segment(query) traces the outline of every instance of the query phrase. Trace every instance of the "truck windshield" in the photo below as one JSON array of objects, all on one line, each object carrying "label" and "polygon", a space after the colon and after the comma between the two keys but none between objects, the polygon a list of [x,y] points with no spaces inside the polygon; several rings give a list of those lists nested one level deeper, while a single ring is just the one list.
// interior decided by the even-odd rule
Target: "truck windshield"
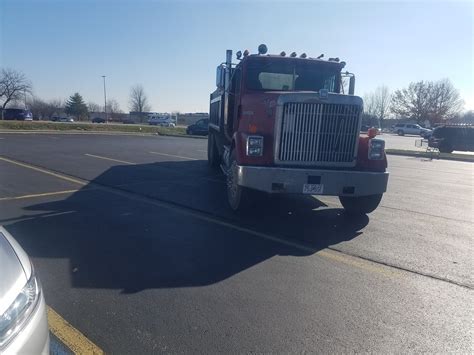
[{"label": "truck windshield", "polygon": [[252,90],[279,91],[318,91],[321,89],[326,89],[330,92],[339,92],[339,79],[340,71],[337,66],[324,64],[317,62],[289,60],[256,60],[248,64],[247,68],[246,83],[247,88]]}]

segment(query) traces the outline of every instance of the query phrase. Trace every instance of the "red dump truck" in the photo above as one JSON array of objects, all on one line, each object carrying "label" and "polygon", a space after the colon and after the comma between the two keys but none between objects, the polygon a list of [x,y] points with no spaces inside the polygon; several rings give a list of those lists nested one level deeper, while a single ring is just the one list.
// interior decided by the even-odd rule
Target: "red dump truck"
[{"label": "red dump truck", "polygon": [[[226,50],[226,61],[217,67],[216,89],[210,96],[210,117],[208,141],[208,164],[213,167],[221,167],[227,177],[227,196],[230,207],[234,210],[245,210],[251,203],[256,190],[271,193],[325,195],[338,196],[345,210],[351,214],[365,214],[377,209],[388,182],[387,164],[384,141],[375,137],[375,132],[369,131],[368,135],[360,135],[363,100],[354,94],[355,82],[354,74],[342,71],[346,64],[338,58],[323,59],[323,55],[313,59],[304,53],[298,56],[295,52],[288,55],[284,52],[275,55],[267,54],[266,45],[260,45],[256,54],[236,52],[237,63],[232,63],[232,50]],[[343,79],[349,80],[348,92],[344,93]]]}]

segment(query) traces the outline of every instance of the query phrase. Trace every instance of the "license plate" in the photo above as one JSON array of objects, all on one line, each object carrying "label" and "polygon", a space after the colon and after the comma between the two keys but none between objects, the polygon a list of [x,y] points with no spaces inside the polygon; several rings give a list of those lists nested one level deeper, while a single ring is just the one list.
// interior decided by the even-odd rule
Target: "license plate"
[{"label": "license plate", "polygon": [[324,184],[304,184],[303,187],[303,193],[306,194],[322,194],[324,190],[323,189]]}]

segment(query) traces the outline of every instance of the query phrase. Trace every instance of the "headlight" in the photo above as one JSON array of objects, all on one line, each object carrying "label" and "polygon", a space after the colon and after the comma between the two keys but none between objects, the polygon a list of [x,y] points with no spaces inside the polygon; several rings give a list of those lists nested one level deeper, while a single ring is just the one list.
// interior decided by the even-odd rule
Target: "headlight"
[{"label": "headlight", "polygon": [[263,137],[261,136],[248,136],[247,138],[246,151],[247,156],[262,156],[263,154]]},{"label": "headlight", "polygon": [[385,141],[380,139],[370,139],[369,142],[368,155],[368,159],[373,160],[381,160],[385,157],[384,156]]},{"label": "headlight", "polygon": [[38,302],[41,290],[39,283],[32,270],[31,277],[14,301],[4,313],[0,315],[0,349],[8,344],[18,333],[23,327],[25,322],[30,316],[34,310]]}]

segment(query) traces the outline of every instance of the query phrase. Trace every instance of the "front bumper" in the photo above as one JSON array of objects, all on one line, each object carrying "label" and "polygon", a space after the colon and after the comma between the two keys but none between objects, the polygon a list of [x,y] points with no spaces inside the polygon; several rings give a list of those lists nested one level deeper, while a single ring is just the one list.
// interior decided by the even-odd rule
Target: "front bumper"
[{"label": "front bumper", "polygon": [[270,193],[295,193],[299,194],[303,193],[303,186],[306,184],[317,184],[322,185],[322,191],[317,195],[350,196],[364,196],[385,193],[389,174],[385,172],[367,172],[343,170],[305,169],[273,167],[238,166],[238,176],[237,183],[241,186]]}]

